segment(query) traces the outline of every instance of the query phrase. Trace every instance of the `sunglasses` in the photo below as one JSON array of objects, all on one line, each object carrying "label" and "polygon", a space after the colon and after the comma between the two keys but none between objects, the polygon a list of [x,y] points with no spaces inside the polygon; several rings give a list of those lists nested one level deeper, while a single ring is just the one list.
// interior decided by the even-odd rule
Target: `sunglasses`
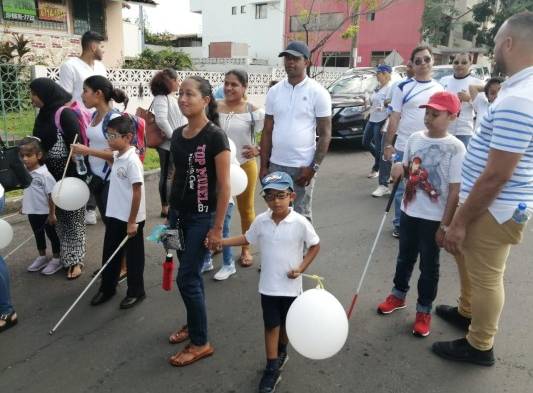
[{"label": "sunglasses", "polygon": [[422,58],[419,57],[414,59],[414,63],[415,65],[419,65],[424,64],[422,63],[429,64],[431,62],[432,58],[429,56],[425,56]]},{"label": "sunglasses", "polygon": [[290,193],[288,192],[280,192],[276,193],[268,193],[263,195],[263,198],[268,202],[274,201],[276,199],[282,200],[285,199],[290,196]]},{"label": "sunglasses", "polygon": [[463,64],[461,65],[466,65],[469,63],[466,61],[461,61],[463,62],[455,61],[452,63],[455,65]]}]

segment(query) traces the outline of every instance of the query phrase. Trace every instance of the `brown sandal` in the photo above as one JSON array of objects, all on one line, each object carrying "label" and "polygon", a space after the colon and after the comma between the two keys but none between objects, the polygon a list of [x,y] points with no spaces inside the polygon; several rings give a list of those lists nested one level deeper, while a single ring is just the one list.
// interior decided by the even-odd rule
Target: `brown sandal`
[{"label": "brown sandal", "polygon": [[183,342],[189,339],[189,335],[187,325],[184,325],[176,332],[169,336],[169,342],[172,344],[178,344]]},{"label": "brown sandal", "polygon": [[[82,275],[83,269],[83,265],[81,264],[77,264],[69,267],[67,273],[67,279],[70,280],[74,280],[78,278]],[[79,274],[75,275],[74,273],[74,269],[77,267],[79,267]]]},{"label": "brown sandal", "polygon": [[214,348],[209,344],[202,348],[200,347],[194,347],[189,344],[180,352],[169,358],[169,363],[174,366],[179,367],[183,367],[191,364],[206,357],[211,356],[214,352]]}]

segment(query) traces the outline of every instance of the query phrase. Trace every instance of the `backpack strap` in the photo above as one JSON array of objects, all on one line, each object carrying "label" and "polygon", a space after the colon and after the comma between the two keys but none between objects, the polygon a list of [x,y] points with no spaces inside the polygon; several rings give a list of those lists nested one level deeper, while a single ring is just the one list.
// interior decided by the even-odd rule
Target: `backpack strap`
[{"label": "backpack strap", "polygon": [[55,113],[54,117],[54,121],[56,128],[56,129],[60,131],[62,135],[64,134],[60,124],[61,116],[63,112],[63,110],[67,107],[65,106],[61,106]]},{"label": "backpack strap", "polygon": [[255,120],[253,114],[253,108],[252,104],[248,103],[247,102],[247,106],[251,119],[250,129],[251,135],[251,139],[252,145],[255,145],[256,141],[255,132]]}]

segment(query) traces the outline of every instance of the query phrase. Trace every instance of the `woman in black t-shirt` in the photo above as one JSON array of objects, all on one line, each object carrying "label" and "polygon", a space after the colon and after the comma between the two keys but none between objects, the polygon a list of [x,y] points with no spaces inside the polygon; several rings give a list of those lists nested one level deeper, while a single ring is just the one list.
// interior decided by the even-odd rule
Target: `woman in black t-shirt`
[{"label": "woman in black t-shirt", "polygon": [[184,80],[180,86],[178,103],[181,111],[188,119],[188,124],[175,130],[171,142],[171,152],[175,166],[175,174],[171,194],[169,219],[172,225],[179,217],[179,224],[183,230],[185,247],[183,251],[178,252],[179,264],[177,283],[187,311],[187,324],[169,337],[169,341],[174,344],[190,339],[190,344],[168,360],[175,366],[185,366],[212,354],[214,350],[207,339],[207,320],[203,282],[201,271],[206,250],[204,240],[211,244],[219,244],[221,238],[224,219],[230,196],[230,154],[229,143],[225,133],[219,128],[216,107],[209,82],[201,77],[193,76]]},{"label": "woman in black t-shirt", "polygon": [[[30,83],[32,105],[40,109],[34,125],[33,135],[40,138],[42,147],[45,151],[45,163],[48,169],[57,181],[61,180],[66,165],[67,167],[66,177],[78,177],[73,161],[67,162],[71,145],[77,135],[80,139],[80,124],[74,111],[67,107],[62,110],[59,117],[59,124],[56,125],[56,112],[71,101],[72,96],[59,85],[49,78],[37,78]],[[71,280],[81,276],[86,246],[85,207],[72,211],[66,211],[56,206],[56,214],[57,220],[56,229],[60,242],[60,257],[61,265],[53,260],[43,270],[43,274],[53,274],[63,267],[67,269],[67,278]]]}]

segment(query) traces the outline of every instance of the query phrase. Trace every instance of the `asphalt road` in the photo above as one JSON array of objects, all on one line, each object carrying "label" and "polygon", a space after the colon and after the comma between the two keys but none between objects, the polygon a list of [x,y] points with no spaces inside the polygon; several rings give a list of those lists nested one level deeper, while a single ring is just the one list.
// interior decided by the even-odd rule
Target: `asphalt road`
[{"label": "asphalt road", "polygon": [[[90,272],[100,265],[104,227],[100,224],[88,230],[88,251],[84,275],[76,281],[67,281],[64,274],[47,277],[24,270],[35,256],[34,243],[29,243],[10,259],[13,301],[20,318],[20,325],[0,335],[0,392],[12,393],[85,392],[255,392],[264,365],[263,334],[259,298],[257,291],[259,254],[253,268],[238,268],[238,273],[225,282],[214,282],[210,272],[205,277],[210,339],[216,350],[213,357],[182,369],[171,367],[166,359],[182,347],[168,344],[167,335],[185,322],[184,308],[176,289],[165,293],[161,288],[161,268],[163,249],[147,242],[145,278],[147,297],[144,303],[130,310],[118,310],[118,304],[126,292],[123,284],[112,301],[97,308],[91,307],[88,302],[97,289],[92,289],[53,336],[48,335],[49,330],[90,280]],[[434,356],[429,350],[433,341],[460,338],[460,332],[434,317],[432,334],[426,339],[416,338],[410,333],[415,314],[416,282],[408,298],[409,308],[385,317],[376,314],[376,306],[390,291],[398,242],[392,238],[387,224],[362,290],[357,308],[351,320],[348,340],[342,351],[331,359],[320,361],[307,360],[292,350],[278,393],[351,392],[465,392],[472,393],[529,392],[533,391],[532,318],[528,310],[533,304],[531,258],[533,251],[530,227],[522,245],[513,248],[506,275],[507,299],[495,348],[498,363],[491,368],[450,363]],[[370,165],[370,154],[351,148],[334,148],[325,161],[316,184],[314,207],[315,226],[321,238],[321,252],[309,271],[326,277],[325,285],[344,305],[348,305],[379,225],[386,201],[369,197],[377,182],[365,178]],[[444,252],[441,259],[441,279],[437,302],[454,304],[458,293],[458,279],[453,259]],[[148,189],[148,229],[160,221],[155,179],[146,184]],[[31,234],[28,223],[21,218],[14,226],[15,236],[12,248]],[[264,203],[257,198],[258,211],[264,210]],[[236,234],[238,216],[233,225]]]}]

